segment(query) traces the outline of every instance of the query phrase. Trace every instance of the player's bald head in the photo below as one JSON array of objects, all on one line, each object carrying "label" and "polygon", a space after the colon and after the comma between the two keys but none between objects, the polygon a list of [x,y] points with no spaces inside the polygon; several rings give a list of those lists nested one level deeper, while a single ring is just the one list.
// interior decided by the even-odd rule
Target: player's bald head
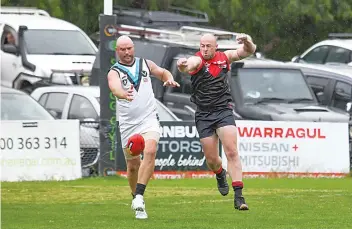
[{"label": "player's bald head", "polygon": [[123,35],[119,37],[116,42],[116,47],[125,46],[131,46],[131,45],[133,46],[134,45],[133,42],[130,37],[126,36],[127,35]]},{"label": "player's bald head", "polygon": [[208,33],[203,35],[202,36],[200,40],[200,51],[204,59],[208,60],[212,58],[215,54],[217,48],[217,44],[216,37],[212,34]]},{"label": "player's bald head", "polygon": [[215,36],[213,34],[207,33],[203,35],[202,36],[200,40],[201,43],[209,43],[215,45],[216,45],[217,41],[215,40],[217,40]]},{"label": "player's bald head", "polygon": [[125,64],[129,64],[133,63],[134,59],[134,46],[133,42],[130,37],[126,36],[127,35],[123,35],[119,37],[116,42],[116,51],[120,62]]}]

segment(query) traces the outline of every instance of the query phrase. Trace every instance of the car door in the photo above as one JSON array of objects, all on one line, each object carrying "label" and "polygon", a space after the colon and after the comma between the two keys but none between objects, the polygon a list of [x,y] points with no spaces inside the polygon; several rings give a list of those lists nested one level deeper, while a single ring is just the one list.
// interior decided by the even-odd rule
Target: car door
[{"label": "car door", "polygon": [[85,120],[97,121],[99,120],[99,116],[95,109],[93,105],[87,97],[81,95],[75,94],[73,94],[72,99],[69,106],[67,119],[78,119],[82,121]]},{"label": "car door", "polygon": [[325,63],[326,56],[328,55],[329,49],[330,47],[327,45],[324,45],[316,47],[310,51],[300,58],[299,62],[308,63],[312,63],[321,64]]},{"label": "car door", "polygon": [[336,80],[334,87],[332,98],[330,105],[331,106],[346,112],[347,104],[348,103],[352,101],[352,85],[349,83],[338,80]]},{"label": "car door", "polygon": [[22,64],[20,55],[4,52],[4,46],[9,44],[7,36],[10,34],[14,37],[15,46],[19,47],[18,46],[18,40],[16,31],[11,27],[5,24],[3,24],[0,29],[1,33],[1,52],[0,50],[1,58],[1,84],[4,86],[9,87],[13,87],[13,83],[15,79],[20,73],[22,68]]},{"label": "car door", "polygon": [[97,113],[92,103],[87,97],[73,93],[69,103],[68,110],[67,119],[71,119],[80,120],[80,140],[82,149],[84,152],[82,156],[82,161],[91,161],[83,163],[86,164],[95,163],[99,156],[98,152],[99,144],[99,133],[98,124],[99,118]]},{"label": "car door", "polygon": [[38,99],[38,102],[44,107],[45,107],[45,103],[46,103],[48,97],[48,93],[46,93],[42,94]]},{"label": "car door", "polygon": [[336,63],[347,64],[351,62],[352,62],[351,57],[352,59],[352,51],[341,47],[331,46],[330,47],[328,54],[324,63]]},{"label": "car door", "polygon": [[328,105],[332,95],[331,90],[331,86],[333,82],[333,80],[329,78],[318,75],[311,74],[307,74],[306,76],[308,84],[312,89],[318,100],[321,105]]},{"label": "car door", "polygon": [[178,117],[183,120],[194,120],[195,109],[195,105],[190,101],[191,91],[191,77],[189,74],[178,71],[176,61],[177,63],[177,59],[174,59],[171,67],[171,71],[176,80],[180,85],[180,87],[168,87],[164,94],[163,101],[166,106]]},{"label": "car door", "polygon": [[65,106],[68,102],[68,93],[60,92],[47,92],[40,97],[39,102],[40,103],[52,114],[54,115],[56,119],[65,119],[65,117],[63,117],[63,114]]}]

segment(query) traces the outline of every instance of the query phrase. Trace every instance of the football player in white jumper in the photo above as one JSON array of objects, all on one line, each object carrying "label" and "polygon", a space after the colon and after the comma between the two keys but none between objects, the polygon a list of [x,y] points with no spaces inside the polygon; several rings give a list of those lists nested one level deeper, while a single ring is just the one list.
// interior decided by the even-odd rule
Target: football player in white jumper
[{"label": "football player in white jumper", "polygon": [[[133,197],[132,204],[132,208],[135,212],[136,219],[144,219],[148,218],[145,208],[144,198],[143,197],[146,186],[154,171],[157,147],[160,136],[160,128],[156,105],[156,101],[152,87],[150,74],[164,82],[164,86],[178,87],[180,86],[174,79],[171,73],[167,70],[158,66],[151,60],[140,58],[134,56],[134,45],[132,40],[127,36],[123,35],[117,39],[116,48],[116,52],[119,59],[110,69],[108,76],[108,82],[110,90],[116,96],[117,102],[116,110],[118,117],[122,144],[127,166],[127,176]],[[143,152],[143,159],[141,163],[140,156],[131,156],[126,149],[129,137],[136,133],[141,134],[145,140],[145,148]]]}]

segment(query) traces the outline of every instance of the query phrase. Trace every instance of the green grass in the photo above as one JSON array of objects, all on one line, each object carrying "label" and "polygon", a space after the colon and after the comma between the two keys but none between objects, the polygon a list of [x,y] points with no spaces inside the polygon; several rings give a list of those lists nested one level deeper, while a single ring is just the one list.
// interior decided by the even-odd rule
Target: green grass
[{"label": "green grass", "polygon": [[146,207],[150,219],[142,221],[134,219],[134,215],[130,208],[131,200],[130,192],[125,179],[114,177],[107,178],[92,178],[66,182],[38,182],[2,183],[1,191],[2,211],[2,229],[116,229],[129,228],[151,229],[218,228],[258,228],[262,229],[269,228],[321,228],[352,228],[352,178],[334,179],[310,179],[306,178],[294,179],[246,179],[244,193],[251,210],[244,212],[237,211],[233,207],[233,194],[223,197],[217,192],[215,179],[175,180],[152,180],[147,188],[145,195]]}]

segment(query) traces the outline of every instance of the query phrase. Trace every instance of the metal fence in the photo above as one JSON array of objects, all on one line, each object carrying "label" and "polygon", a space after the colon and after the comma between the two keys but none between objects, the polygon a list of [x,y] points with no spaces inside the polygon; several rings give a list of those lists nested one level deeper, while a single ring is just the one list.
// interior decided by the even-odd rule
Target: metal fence
[{"label": "metal fence", "polygon": [[100,152],[99,129],[99,121],[80,121],[80,144],[81,160],[82,170],[83,176],[94,176],[98,175],[98,168]]}]

